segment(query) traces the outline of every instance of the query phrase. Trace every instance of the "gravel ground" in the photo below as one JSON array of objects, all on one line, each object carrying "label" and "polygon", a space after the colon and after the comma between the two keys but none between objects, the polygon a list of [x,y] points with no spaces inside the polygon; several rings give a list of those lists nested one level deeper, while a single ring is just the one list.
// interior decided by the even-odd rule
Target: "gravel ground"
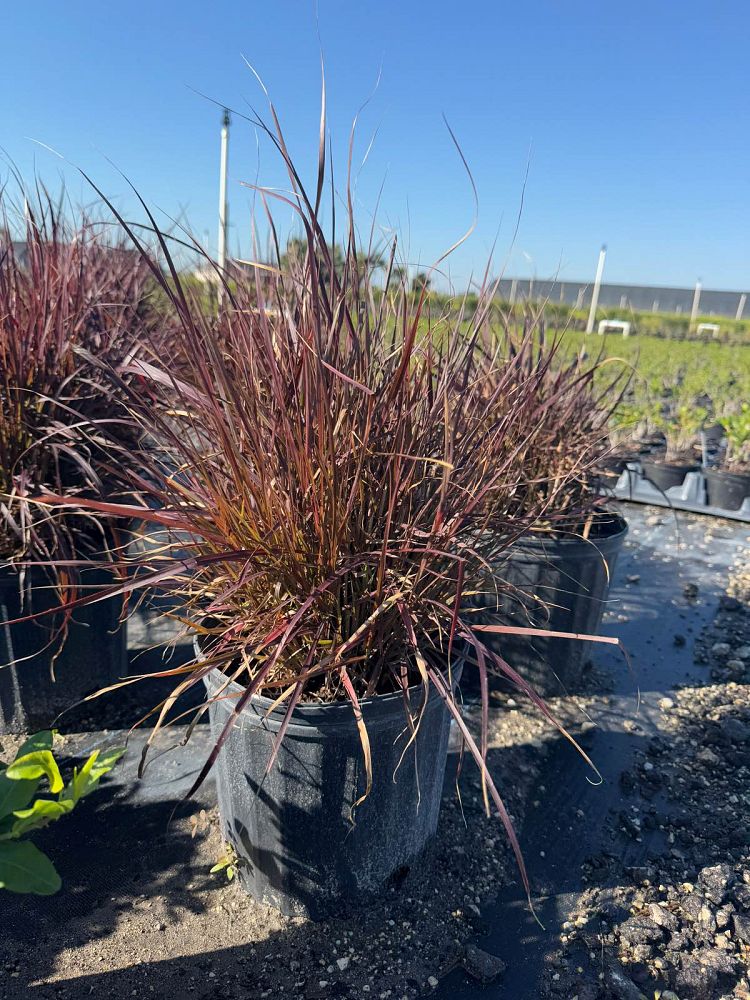
[{"label": "gravel ground", "polygon": [[609,818],[613,844],[623,837],[648,844],[647,863],[637,868],[625,868],[614,850],[588,859],[583,876],[592,885],[579,898],[566,923],[546,981],[546,995],[587,1000],[676,1000],[713,1000],[750,997],[750,572],[742,565],[734,571],[715,620],[696,643],[696,661],[706,668],[705,686],[686,686],[661,700],[660,734],[649,740],[633,768],[622,774],[623,807]]},{"label": "gravel ground", "polygon": [[[337,918],[317,923],[288,918],[251,900],[238,885],[208,871],[222,852],[215,809],[209,808],[170,820],[170,807],[157,813],[127,808],[127,795],[101,793],[95,811],[70,817],[36,839],[59,862],[65,885],[60,895],[47,900],[6,897],[0,929],[0,997],[78,998],[88,995],[114,997],[298,998],[410,998],[429,993],[447,971],[459,965],[478,982],[491,982],[503,973],[502,963],[468,941],[485,930],[481,909],[517,872],[498,819],[486,819],[474,767],[466,760],[462,771],[460,804],[452,781],[447,782],[438,836],[426,858],[401,875],[380,899],[364,908],[344,910]],[[496,695],[492,716],[491,741],[492,766],[511,812],[519,826],[552,733],[536,714],[506,695]],[[80,852],[80,838],[85,838],[87,867],[66,869],[66,852]],[[452,753],[448,766],[455,771],[457,755]]]}]

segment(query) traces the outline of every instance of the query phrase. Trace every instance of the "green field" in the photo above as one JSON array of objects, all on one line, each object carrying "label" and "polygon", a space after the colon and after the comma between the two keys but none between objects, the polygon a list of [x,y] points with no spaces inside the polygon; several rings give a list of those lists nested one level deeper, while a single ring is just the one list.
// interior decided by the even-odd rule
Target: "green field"
[{"label": "green field", "polygon": [[606,357],[621,359],[634,369],[633,391],[637,399],[645,401],[678,398],[688,404],[701,397],[709,397],[712,415],[719,416],[728,409],[733,409],[743,401],[750,401],[750,345],[733,345],[718,343],[667,339],[649,336],[633,336],[625,338],[618,334],[588,335],[571,329],[562,333],[565,354],[586,352],[591,359],[601,353]]}]

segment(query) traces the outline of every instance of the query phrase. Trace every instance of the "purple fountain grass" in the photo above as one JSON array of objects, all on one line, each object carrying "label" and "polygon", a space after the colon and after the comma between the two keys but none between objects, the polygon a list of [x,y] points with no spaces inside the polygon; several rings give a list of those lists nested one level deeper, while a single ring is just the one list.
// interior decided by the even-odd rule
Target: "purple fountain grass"
[{"label": "purple fountain grass", "polygon": [[[115,365],[148,349],[139,334],[145,325],[158,337],[149,291],[154,282],[141,257],[123,243],[109,241],[107,227],[82,216],[77,223],[68,222],[42,186],[24,194],[23,222],[18,226],[6,189],[2,193],[2,224],[0,228],[0,568],[17,572],[22,592],[28,591],[26,568],[30,561],[45,565],[49,579],[64,601],[76,596],[79,563],[119,543],[115,522],[81,512],[48,509],[33,500],[43,493],[95,496],[102,490],[110,441],[119,441],[135,452],[137,429],[90,356]],[[64,637],[66,617],[55,632]]]},{"label": "purple fountain grass", "polygon": [[[527,311],[520,325],[505,318],[498,329],[497,322],[488,322],[483,337],[488,371],[518,379],[518,385],[500,399],[500,406],[512,406],[515,393],[531,393],[536,400],[537,432],[525,442],[523,463],[527,476],[516,496],[515,512],[521,517],[539,511],[540,503],[547,499],[547,512],[535,524],[535,529],[588,537],[600,517],[608,517],[607,497],[600,492],[598,475],[604,460],[613,453],[608,429],[612,415],[627,392],[632,376],[629,366],[615,358],[566,357],[563,347],[565,331],[551,337],[546,333],[542,311]],[[486,391],[494,383],[491,375],[482,389]]]},{"label": "purple fountain grass", "polygon": [[[390,280],[396,257],[395,241],[386,258],[382,290],[373,281],[375,255],[367,245],[362,253],[349,196],[342,254],[338,255],[335,229],[324,233],[321,204],[327,169],[323,123],[315,197],[309,198],[289,155],[276,116],[268,132],[289,170],[290,194],[258,189],[262,204],[282,203],[296,212],[305,237],[293,253],[283,253],[270,210],[268,218],[276,259],[256,266],[250,282],[224,281],[222,307],[212,315],[183,282],[151,215],[166,267],[144,258],[178,320],[174,346],[181,360],[177,375],[168,363],[136,359],[115,366],[102,363],[153,447],[122,466],[136,502],[41,495],[47,510],[73,506],[92,517],[139,518],[152,527],[152,545],[120,565],[131,573],[127,583],[79,598],[68,607],[158,586],[174,595],[185,630],[197,636],[201,652],[192,663],[158,672],[175,680],[174,692],[149,715],[156,720],[148,744],[168,721],[181,695],[217,668],[225,675],[222,698],[233,680],[243,689],[192,790],[205,779],[242,708],[258,693],[270,697],[286,714],[270,755],[270,768],[296,704],[348,700],[359,723],[368,784],[372,774],[360,700],[388,692],[402,692],[407,726],[415,733],[431,685],[442,698],[482,773],[488,810],[493,802],[511,840],[527,891],[528,881],[513,826],[488,770],[487,671],[497,671],[515,683],[563,733],[542,700],[499,654],[486,648],[462,616],[463,597],[487,575],[499,554],[543,516],[552,518],[556,486],[529,492],[525,460],[540,427],[548,427],[560,395],[536,392],[537,373],[526,373],[527,343],[498,366],[478,346],[494,286],[484,287],[474,322],[443,320],[439,329],[427,318],[427,282],[416,295]],[[480,672],[484,702],[481,733],[476,741],[462,719],[451,677],[458,658],[468,657]],[[137,247],[139,236],[121,219]]]}]

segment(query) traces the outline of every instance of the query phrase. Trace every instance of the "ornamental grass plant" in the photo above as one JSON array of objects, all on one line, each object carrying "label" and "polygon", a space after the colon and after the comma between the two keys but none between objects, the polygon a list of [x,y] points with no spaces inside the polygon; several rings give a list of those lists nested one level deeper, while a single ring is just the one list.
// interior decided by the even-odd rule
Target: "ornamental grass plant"
[{"label": "ornamental grass plant", "polygon": [[[368,792],[373,768],[361,701],[385,693],[402,693],[405,729],[415,737],[430,688],[439,693],[482,774],[486,808],[495,807],[508,833],[528,889],[520,850],[502,799],[488,769],[488,671],[504,674],[557,726],[545,703],[502,656],[486,647],[464,620],[461,607],[503,551],[542,518],[555,519],[554,497],[580,464],[554,475],[535,469],[532,487],[526,462],[538,434],[548,434],[565,392],[539,392],[546,365],[533,361],[535,331],[526,331],[507,356],[490,357],[480,344],[495,288],[486,283],[472,318],[429,319],[427,280],[413,294],[395,274],[398,261],[396,240],[384,251],[358,236],[349,176],[343,197],[343,225],[323,208],[328,183],[338,204],[328,165],[324,115],[314,192],[308,193],[293,162],[274,112],[272,127],[257,118],[255,124],[275,146],[288,172],[289,191],[256,188],[274,249],[271,260],[251,263],[252,281],[235,282],[215,270],[221,288],[219,312],[213,316],[183,282],[153,216],[148,215],[164,256],[161,267],[151,259],[133,228],[121,219],[176,318],[177,373],[164,361],[138,359],[100,366],[153,446],[138,453],[138,472],[125,445],[121,465],[134,502],[45,496],[48,511],[73,506],[95,518],[141,518],[151,529],[151,545],[119,563],[129,583],[71,601],[71,608],[120,593],[161,588],[173,595],[184,631],[199,638],[195,661],[158,672],[174,679],[174,691],[146,717],[153,726],[148,742],[181,713],[180,698],[216,669],[224,676],[217,698],[233,698],[233,710],[195,781],[193,792],[208,774],[245,705],[262,693],[285,715],[268,753],[269,772],[297,705],[348,701],[358,723]],[[475,740],[463,720],[451,674],[460,655],[479,673],[483,702],[481,731]],[[293,255],[274,224],[273,204],[294,212],[302,237]],[[194,708],[187,734],[207,709]],[[241,685],[241,695],[229,694],[230,682]]]},{"label": "ornamental grass plant", "polygon": [[[498,328],[496,320],[490,323],[484,339],[489,376],[481,386],[483,392],[491,391],[494,377],[501,373],[517,381],[511,392],[498,396],[499,406],[513,406],[515,397],[529,393],[535,401],[536,429],[525,441],[523,452],[518,457],[524,472],[511,510],[521,521],[533,517],[533,530],[567,536],[596,537],[598,522],[609,517],[607,497],[601,491],[601,473],[615,453],[610,432],[613,415],[621,403],[631,382],[630,368],[619,359],[566,354],[563,349],[564,332],[548,335],[542,310],[526,310],[521,325],[505,316]],[[490,409],[490,419],[497,415]]]},{"label": "ornamental grass plant", "polygon": [[108,461],[113,441],[136,453],[138,431],[109,383],[102,380],[101,365],[115,366],[145,350],[142,330],[152,328],[152,343],[158,338],[149,295],[152,278],[139,253],[109,240],[107,227],[82,217],[77,223],[68,223],[47,192],[39,188],[34,196],[25,197],[21,226],[6,191],[2,192],[4,222],[0,231],[0,567],[17,571],[22,582],[28,563],[43,564],[51,580],[70,598],[68,587],[76,576],[76,565],[110,545],[106,519],[92,518],[84,511],[52,510],[36,502],[41,495],[96,496],[109,476]]}]

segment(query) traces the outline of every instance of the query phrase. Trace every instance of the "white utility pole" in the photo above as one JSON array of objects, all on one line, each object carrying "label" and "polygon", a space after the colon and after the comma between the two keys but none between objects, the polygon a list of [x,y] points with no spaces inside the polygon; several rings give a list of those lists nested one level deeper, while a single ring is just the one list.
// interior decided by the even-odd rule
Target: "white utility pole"
[{"label": "white utility pole", "polygon": [[742,293],[740,297],[735,318],[736,320],[741,321],[744,310],[747,298],[746,294]]},{"label": "white utility pole", "polygon": [[598,305],[599,294],[606,256],[606,245],[603,245],[600,251],[594,285],[592,295],[591,305],[586,330],[587,334],[593,332],[597,307]]},{"label": "white utility pole", "polygon": [[[228,150],[230,117],[228,109],[224,109],[222,118],[219,199],[218,263],[220,271],[223,275],[226,265],[226,256],[228,225],[227,186]],[[220,284],[219,289],[220,298],[222,293],[222,287]]]},{"label": "white utility pole", "polygon": [[513,278],[511,283],[511,287],[510,291],[509,300],[510,305],[515,304],[517,291],[517,278]]},{"label": "white utility pole", "polygon": [[702,284],[699,278],[696,282],[691,310],[690,323],[691,328],[694,325],[698,315],[702,288]]}]

